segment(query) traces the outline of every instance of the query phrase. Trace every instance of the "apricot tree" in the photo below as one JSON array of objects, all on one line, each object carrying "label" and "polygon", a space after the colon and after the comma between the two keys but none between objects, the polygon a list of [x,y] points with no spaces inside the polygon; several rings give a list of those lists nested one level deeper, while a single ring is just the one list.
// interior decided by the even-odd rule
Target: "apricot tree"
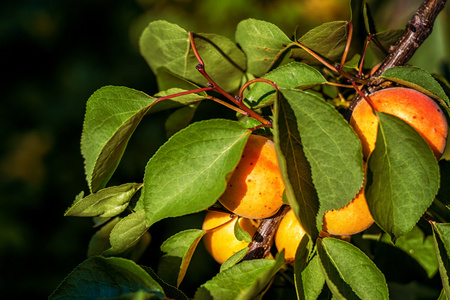
[{"label": "apricot tree", "polygon": [[[443,299],[450,294],[448,267],[450,259],[450,216],[447,186],[449,151],[444,152],[447,141],[450,86],[445,77],[405,64],[431,31],[434,20],[445,4],[444,0],[425,0],[404,30],[375,31],[368,6],[361,1],[351,1],[352,20],[327,22],[299,36],[290,37],[272,23],[254,19],[243,20],[236,28],[235,41],[212,33],[195,33],[163,20],[151,22],[141,35],[140,52],[158,79],[159,94],[151,95],[126,87],[106,86],[94,92],[87,102],[81,144],[90,194],[80,193],[65,216],[93,217],[100,228],[90,241],[87,260],[75,268],[52,294],[49,299],[83,298],[146,299],[251,299],[255,298],[342,299],[389,299],[395,289],[393,264],[404,263],[403,268],[417,268],[435,289],[435,278],[439,279],[438,295]],[[147,162],[142,182],[108,185],[122,158],[134,131],[145,119],[162,110],[170,113],[165,123],[170,137]],[[175,221],[185,215],[206,215],[204,226],[191,228],[175,233],[158,246],[164,254],[157,259],[157,270],[137,263],[156,234],[152,229],[159,222],[169,219]],[[218,262],[216,275],[200,284],[193,295],[188,295],[180,288],[195,252],[205,244]],[[195,118],[197,109],[206,102],[214,102],[234,114],[228,118]],[[425,98],[433,108],[408,112],[405,108],[420,106],[416,95],[401,107],[405,90]],[[364,138],[355,124],[373,124],[372,145],[363,155]],[[430,127],[438,139],[423,132],[408,120],[439,123]],[[286,214],[298,222],[296,229],[282,233]],[[387,91],[399,92],[390,102],[378,94]],[[280,242],[274,246],[278,227],[280,240],[291,238],[289,249]],[[231,244],[239,245],[219,258],[213,253],[226,252]],[[382,109],[377,98],[394,109]],[[358,112],[366,104],[367,113]],[[401,117],[400,110],[410,117]]]}]

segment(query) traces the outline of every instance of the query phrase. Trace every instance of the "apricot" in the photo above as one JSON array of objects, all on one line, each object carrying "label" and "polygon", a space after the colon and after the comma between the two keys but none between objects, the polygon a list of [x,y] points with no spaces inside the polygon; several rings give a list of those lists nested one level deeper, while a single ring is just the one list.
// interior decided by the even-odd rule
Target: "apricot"
[{"label": "apricot", "polygon": [[275,245],[279,253],[283,248],[285,251],[285,260],[292,263],[295,259],[296,252],[301,240],[305,234],[305,231],[296,217],[294,212],[291,208],[279,223],[277,230],[275,234]]},{"label": "apricot", "polygon": [[[397,87],[378,91],[369,96],[374,107],[377,111],[391,114],[403,120],[413,127],[428,142],[437,160],[441,157],[445,149],[448,133],[448,124],[445,116],[438,104],[427,96],[413,89]],[[375,147],[375,143],[377,134],[378,120],[371,107],[367,101],[363,100],[356,107],[351,117],[350,124],[358,135],[362,144],[364,158],[366,160]]]},{"label": "apricot", "polygon": [[[374,222],[374,220],[370,212],[365,196],[365,185],[366,181],[365,179],[363,186],[353,200],[342,208],[335,210],[331,210],[326,212],[323,217],[323,223],[322,230],[332,236],[348,236],[356,234],[365,230],[371,226]],[[366,169],[366,164],[364,164],[364,169]]]},{"label": "apricot", "polygon": [[275,145],[273,141],[266,137],[255,135],[250,135],[246,145],[243,150],[241,159],[228,181],[226,189],[218,201],[226,208],[237,215],[247,218],[256,219],[266,218],[275,214],[283,204],[282,199],[282,195],[285,187],[280,172],[276,154]]},{"label": "apricot", "polygon": [[248,246],[248,243],[244,241],[239,241],[235,236],[234,229],[235,223],[239,220],[239,225],[252,236],[253,236],[256,231],[258,226],[258,222],[252,220],[231,215],[226,213],[214,211],[208,211],[205,217],[202,228],[204,230],[209,230],[203,237],[204,244],[206,249],[217,262],[221,264],[234,254]]}]

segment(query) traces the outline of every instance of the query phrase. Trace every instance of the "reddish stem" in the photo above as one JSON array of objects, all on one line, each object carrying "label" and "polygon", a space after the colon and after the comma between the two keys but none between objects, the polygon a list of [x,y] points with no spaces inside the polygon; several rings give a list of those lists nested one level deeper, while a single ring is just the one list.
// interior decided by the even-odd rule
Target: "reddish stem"
[{"label": "reddish stem", "polygon": [[361,76],[362,76],[362,70],[365,57],[369,43],[372,37],[372,34],[370,34],[367,39],[366,42],[362,56],[360,61],[358,75]]},{"label": "reddish stem", "polygon": [[241,109],[245,111],[245,115],[249,116],[257,120],[263,124],[270,125],[271,123],[267,120],[255,112],[245,105],[239,100],[232,96],[224,90],[218,85],[212,79],[207,73],[205,69],[205,65],[195,45],[194,36],[193,32],[189,33],[190,40],[190,44],[192,48],[193,52],[199,63],[196,68],[208,82],[208,87],[215,90],[224,96]]},{"label": "reddish stem", "polygon": [[346,44],[339,68],[339,73],[341,72],[347,58],[348,53],[350,48],[353,32],[353,25],[351,21],[350,21],[347,23],[348,27],[348,32],[349,30],[348,37],[346,43]]},{"label": "reddish stem", "polygon": [[185,95],[202,92],[211,90],[214,88],[208,87],[204,87],[206,88],[202,88],[186,91],[185,91],[177,93],[162,97],[160,97],[156,100],[157,102],[173,98]]}]

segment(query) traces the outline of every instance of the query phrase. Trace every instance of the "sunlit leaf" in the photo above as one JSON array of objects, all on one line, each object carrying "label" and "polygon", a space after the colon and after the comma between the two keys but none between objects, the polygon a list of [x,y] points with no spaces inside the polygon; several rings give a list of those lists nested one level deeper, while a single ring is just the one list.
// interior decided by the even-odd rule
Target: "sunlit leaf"
[{"label": "sunlit leaf", "polygon": [[[340,61],[344,51],[348,36],[347,21],[332,21],[318,26],[318,27],[312,29],[299,38],[298,42],[312,50],[317,54],[331,61]],[[321,64],[318,60],[302,49],[297,48],[292,51],[292,57],[296,59],[302,60],[302,62],[309,64]],[[349,57],[352,57],[354,53],[349,53]]]},{"label": "sunlit leaf", "polygon": [[250,248],[246,247],[242,249],[235,253],[226,260],[220,267],[220,272],[222,272],[230,268],[242,260],[248,252]]},{"label": "sunlit leaf", "polygon": [[411,66],[400,66],[398,67],[390,68],[383,73],[381,77],[401,84],[415,89],[431,97],[439,99],[445,102],[447,106],[450,106],[450,101],[448,97],[443,89],[437,80],[430,74],[426,71],[417,67]]},{"label": "sunlit leaf", "polygon": [[142,236],[147,232],[148,228],[145,223],[145,213],[144,209],[139,211],[135,212],[128,215],[119,221],[112,230],[110,236],[110,242],[111,248],[104,252],[103,255],[107,256],[112,255],[123,253],[131,248],[137,244]]},{"label": "sunlit leaf", "polygon": [[105,251],[111,247],[109,239],[111,232],[115,225],[119,222],[120,218],[116,217],[101,227],[92,237],[89,243],[87,256],[89,257],[97,255],[101,255]]},{"label": "sunlit leaf", "polygon": [[[301,88],[306,89],[326,82],[326,80],[319,71],[312,67],[302,63],[293,62],[288,64],[283,65],[264,75],[262,78],[267,79],[275,83],[277,86],[285,88]],[[256,82],[250,86],[248,93],[245,94],[246,100],[254,107],[260,107],[272,104],[276,96],[276,89],[269,84],[262,82]]]},{"label": "sunlit leaf", "polygon": [[270,280],[281,267],[284,262],[284,258],[279,255],[277,260],[269,259],[260,259],[244,261],[224,271],[219,273],[200,287],[197,291],[194,299],[198,300],[203,299],[208,299],[208,296],[217,299],[252,299],[258,295],[266,286]]},{"label": "sunlit leaf", "polygon": [[252,238],[249,233],[240,226],[240,222],[238,218],[238,221],[234,222],[234,234],[237,239],[237,240],[242,241],[249,243],[251,242]]},{"label": "sunlit leaf", "polygon": [[148,226],[164,218],[180,216],[200,211],[214,204],[225,189],[227,179],[239,161],[250,131],[238,122],[234,121],[217,119],[194,123],[172,136],[157,152],[149,161],[146,167],[143,190],[139,201],[144,204]]},{"label": "sunlit leaf", "polygon": [[64,280],[49,298],[50,300],[63,299],[95,299],[119,297],[131,293],[137,292],[141,290],[154,295],[161,299],[165,298],[164,292],[161,286],[144,270],[132,261],[117,257],[107,258],[95,256],[88,259],[75,268]]},{"label": "sunlit leaf", "polygon": [[318,241],[318,252],[322,268],[324,272],[327,284],[336,299],[372,299],[376,300],[383,299],[389,299],[389,294],[385,278],[383,274],[369,258],[359,249],[350,243],[334,238],[325,238]]},{"label": "sunlit leaf", "polygon": [[87,181],[92,193],[104,187],[111,177],[116,169],[121,159],[130,138],[146,113],[175,107],[192,103],[189,101],[197,101],[197,98],[175,98],[168,100],[157,102],[155,97],[151,97],[142,92],[124,87],[106,86],[96,91],[89,99],[86,106],[86,111],[81,142],[81,149],[85,162]]},{"label": "sunlit leaf", "polygon": [[439,187],[439,168],[436,160],[428,144],[413,128],[404,121],[394,116],[384,113],[376,112],[379,120],[377,139],[374,150],[369,158],[367,176],[367,182],[365,194],[369,208],[375,220],[379,226],[393,237],[399,237],[409,232],[433,201]]},{"label": "sunlit leaf", "polygon": [[65,216],[95,217],[97,216],[102,217],[113,217],[119,214],[125,210],[130,200],[142,185],[139,183],[126,183],[126,184],[106,188],[93,193],[78,201],[66,211]]},{"label": "sunlit leaf", "polygon": [[240,22],[237,27],[235,35],[235,39],[247,56],[247,71],[256,76],[261,76],[267,72],[282,56],[283,52],[287,50],[287,46],[292,42],[283,31],[273,24],[265,21],[253,19],[248,19]]},{"label": "sunlit leaf", "polygon": [[[199,63],[191,50],[189,39],[189,33],[185,30],[177,25],[164,21],[155,21],[150,23],[143,33],[140,40],[140,52],[156,75],[159,68],[164,68],[170,72],[205,87],[208,82],[198,71],[196,67]],[[195,45],[205,65],[205,69],[213,80],[222,88],[227,91],[235,91],[239,86],[240,80],[245,69],[246,61],[245,55],[236,45],[236,44],[227,38],[216,34],[195,34]]]}]

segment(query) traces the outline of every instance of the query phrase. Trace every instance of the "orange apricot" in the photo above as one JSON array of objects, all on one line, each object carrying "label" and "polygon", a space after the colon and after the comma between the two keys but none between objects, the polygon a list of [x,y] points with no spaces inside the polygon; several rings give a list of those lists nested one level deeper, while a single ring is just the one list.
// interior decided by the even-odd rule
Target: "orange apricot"
[{"label": "orange apricot", "polygon": [[[413,89],[408,88],[396,87],[378,91],[369,96],[374,108],[378,111],[391,114],[405,121],[417,131],[428,142],[437,160],[441,157],[445,149],[448,133],[448,124],[445,116],[438,104],[433,100],[427,96]],[[358,135],[362,144],[364,158],[367,159],[369,155],[375,147],[375,143],[377,134],[378,120],[368,102],[364,99],[356,107],[351,117],[350,124]]]},{"label": "orange apricot", "polygon": [[227,188],[218,201],[226,208],[237,215],[247,218],[256,219],[266,218],[275,214],[283,204],[282,199],[282,195],[285,187],[279,169],[274,142],[268,138],[257,135],[250,135],[246,145],[244,148],[241,159],[227,183]]},{"label": "orange apricot", "polygon": [[279,223],[277,230],[275,234],[275,245],[278,251],[285,250],[285,260],[292,263],[295,259],[296,252],[301,240],[306,233],[295,215],[294,210],[290,209]]},{"label": "orange apricot", "polygon": [[[349,236],[363,231],[370,227],[375,222],[370,212],[365,196],[365,180],[363,186],[352,201],[342,208],[335,210],[331,210],[326,212],[323,217],[323,223],[322,230],[332,236]],[[367,167],[364,163],[364,169]]]},{"label": "orange apricot", "polygon": [[203,237],[204,244],[206,249],[217,262],[221,264],[234,254],[248,246],[248,243],[244,241],[239,241],[235,236],[234,229],[235,223],[239,220],[239,225],[252,236],[253,236],[256,231],[258,226],[258,222],[252,220],[231,215],[226,213],[214,211],[208,211],[205,217],[203,224],[202,229],[208,231]]}]

